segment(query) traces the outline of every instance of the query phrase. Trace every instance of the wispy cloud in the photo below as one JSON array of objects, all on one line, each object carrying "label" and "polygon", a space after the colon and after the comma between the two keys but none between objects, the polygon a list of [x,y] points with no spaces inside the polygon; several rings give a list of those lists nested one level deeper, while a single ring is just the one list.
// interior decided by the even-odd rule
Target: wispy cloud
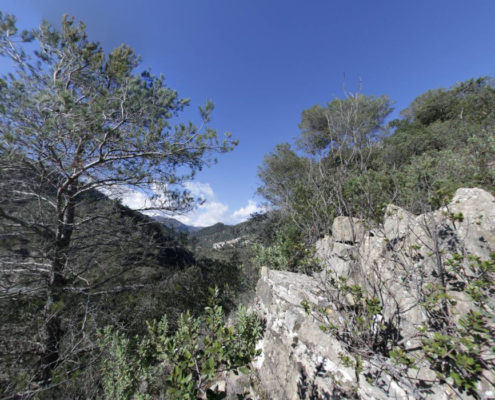
[{"label": "wispy cloud", "polygon": [[244,207],[241,207],[241,208],[237,210],[232,214],[233,218],[242,221],[247,219],[254,213],[260,212],[264,211],[264,208],[259,206],[254,200],[248,200],[248,204]]},{"label": "wispy cloud", "polygon": [[210,184],[206,183],[198,182],[194,181],[184,182],[184,186],[193,196],[205,199],[210,199],[215,197],[215,195],[212,188],[211,188]]},{"label": "wispy cloud", "polygon": [[205,201],[191,212],[185,215],[175,215],[173,217],[188,225],[197,226],[209,226],[219,222],[227,224],[236,224],[247,220],[252,213],[264,211],[264,208],[257,205],[255,201],[251,200],[247,200],[247,205],[232,212],[227,204],[220,201],[209,183],[196,182],[192,181],[186,183],[185,186],[191,193],[191,194]]},{"label": "wispy cloud", "polygon": [[168,195],[167,186],[165,185],[154,184],[147,190],[138,190],[128,186],[118,185],[99,189],[104,194],[113,199],[120,199],[123,205],[136,210],[147,210],[148,208],[147,214],[156,214],[156,211],[148,209],[159,208],[164,208],[171,207],[172,203]]},{"label": "wispy cloud", "polygon": [[[184,183],[184,187],[192,194],[190,195],[203,201],[199,204],[195,209],[190,212],[185,214],[168,215],[188,225],[205,227],[220,222],[227,224],[236,224],[244,221],[248,219],[250,215],[256,212],[263,212],[264,208],[260,206],[250,198],[245,206],[233,211],[230,211],[228,204],[220,201],[209,183],[192,181]],[[163,191],[158,190],[148,193],[132,189],[121,189],[118,195],[109,195],[114,198],[119,197],[122,203],[132,209],[139,210],[145,209],[162,200],[158,194]],[[149,215],[160,215],[161,212],[155,210],[144,212]],[[156,198],[152,199],[153,195]]]}]

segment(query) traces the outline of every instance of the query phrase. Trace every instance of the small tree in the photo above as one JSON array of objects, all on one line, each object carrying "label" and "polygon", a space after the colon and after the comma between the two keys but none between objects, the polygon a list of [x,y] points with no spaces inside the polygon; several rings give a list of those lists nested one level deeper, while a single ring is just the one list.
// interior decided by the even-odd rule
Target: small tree
[{"label": "small tree", "polygon": [[371,144],[376,143],[384,129],[384,120],[393,111],[388,96],[366,96],[359,92],[357,93],[346,93],[346,98],[342,99],[337,98],[327,104],[327,108],[317,104],[309,109],[302,112],[302,118],[299,126],[302,132],[299,143],[303,149],[312,154],[330,155],[337,158],[342,165],[347,168],[354,164],[358,164],[362,171],[365,167],[369,157]]},{"label": "small tree", "polygon": [[[177,92],[167,87],[162,76],[155,76],[148,70],[135,74],[139,59],[130,47],[123,45],[106,54],[99,43],[88,40],[83,23],[75,23],[73,18],[64,15],[60,32],[44,21],[40,27],[31,31],[19,32],[13,16],[0,14],[0,54],[13,62],[13,72],[0,79],[0,221],[9,233],[31,238],[39,244],[39,256],[44,260],[41,265],[32,258],[24,259],[21,268],[35,274],[46,274],[47,278],[39,289],[45,293],[38,381],[48,386],[54,370],[61,361],[59,347],[64,333],[60,313],[62,295],[71,284],[68,276],[84,278],[82,272],[73,270],[71,252],[75,252],[74,233],[89,222],[102,216],[82,216],[77,212],[80,202],[88,193],[137,190],[152,198],[144,207],[177,212],[189,210],[195,201],[180,185],[211,160],[211,153],[230,151],[236,143],[227,138],[220,143],[215,131],[207,127],[213,106],[210,102],[200,109],[202,124],[199,128],[191,123],[174,122],[189,100],[179,98]],[[31,53],[35,43],[40,46]]]},{"label": "small tree", "polygon": [[380,174],[372,172],[373,159],[378,152],[379,140],[386,130],[384,122],[392,110],[389,98],[385,96],[366,96],[360,93],[346,93],[346,97],[342,99],[336,98],[325,106],[317,105],[303,111],[300,126],[301,134],[297,142],[301,150],[305,152],[305,157],[301,157],[292,150],[288,144],[278,145],[274,152],[266,156],[259,170],[259,176],[263,184],[258,190],[270,203],[282,211],[282,215],[298,227],[306,244],[313,242],[322,234],[329,233],[334,216],[343,215],[363,217],[374,217],[382,214],[381,206],[386,179]]}]

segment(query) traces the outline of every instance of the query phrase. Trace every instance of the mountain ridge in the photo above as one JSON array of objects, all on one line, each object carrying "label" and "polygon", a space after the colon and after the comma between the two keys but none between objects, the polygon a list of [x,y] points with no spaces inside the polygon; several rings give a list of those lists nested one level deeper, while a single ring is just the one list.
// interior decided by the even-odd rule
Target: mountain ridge
[{"label": "mountain ridge", "polygon": [[176,219],[170,217],[156,216],[151,217],[154,221],[158,222],[168,228],[180,232],[188,234],[196,232],[205,228],[201,227],[198,227],[185,224],[181,222]]}]

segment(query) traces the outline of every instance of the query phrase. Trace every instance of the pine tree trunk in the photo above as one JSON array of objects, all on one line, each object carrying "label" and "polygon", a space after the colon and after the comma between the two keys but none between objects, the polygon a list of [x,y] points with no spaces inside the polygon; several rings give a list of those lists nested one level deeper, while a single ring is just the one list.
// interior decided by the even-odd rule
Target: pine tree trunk
[{"label": "pine tree trunk", "polygon": [[62,318],[63,300],[63,294],[66,283],[64,272],[68,259],[68,253],[71,243],[72,232],[74,228],[75,212],[75,194],[77,191],[77,182],[67,186],[64,194],[61,188],[58,195],[57,208],[58,222],[52,257],[51,269],[47,287],[47,296],[44,311],[44,318],[42,330],[42,337],[43,349],[40,361],[40,379],[43,385],[48,386],[51,381],[52,373],[60,362],[60,347],[63,336]]}]

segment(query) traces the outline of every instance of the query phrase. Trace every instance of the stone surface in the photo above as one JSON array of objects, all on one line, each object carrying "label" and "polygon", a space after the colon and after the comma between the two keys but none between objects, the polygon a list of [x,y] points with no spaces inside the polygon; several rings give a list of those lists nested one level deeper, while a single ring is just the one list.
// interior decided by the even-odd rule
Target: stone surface
[{"label": "stone surface", "polygon": [[450,204],[443,211],[448,213],[448,215],[462,213],[462,222],[455,222],[455,227],[458,237],[463,241],[468,252],[484,257],[487,257],[491,252],[495,250],[495,199],[490,193],[478,188],[463,188],[457,190]]},{"label": "stone surface", "polygon": [[271,399],[306,399],[316,395],[330,398],[336,392],[352,391],[356,382],[354,371],[342,364],[339,355],[346,352],[339,343],[319,328],[320,322],[306,312],[302,304],[320,307],[329,305],[319,282],[314,278],[284,271],[272,271],[264,268],[257,286],[257,298],[256,309],[266,321],[266,329],[261,346],[263,355],[256,365],[260,382]]},{"label": "stone surface", "polygon": [[339,216],[334,219],[332,227],[332,233],[334,242],[339,242],[352,244],[353,243],[360,242],[366,230],[364,225],[362,221],[356,218],[347,217],[343,216]]},{"label": "stone surface", "polygon": [[[372,385],[368,382],[364,373],[373,370],[373,366],[365,362],[365,371],[357,375],[355,369],[345,364],[344,359],[350,356],[341,343],[331,335],[320,329],[322,322],[311,313],[307,313],[303,304],[307,304],[311,309],[331,307],[327,298],[324,287],[319,279],[285,271],[274,271],[263,268],[257,287],[257,296],[254,308],[266,322],[264,336],[259,345],[263,353],[254,364],[254,377],[250,379],[257,381],[258,389],[250,392],[253,399],[295,400],[300,399],[353,399],[357,398],[383,400],[392,398],[417,399],[416,394],[387,375],[381,377],[381,386]],[[432,388],[432,399],[439,400],[449,398],[439,391]],[[232,397],[235,389],[239,391],[238,383],[234,380],[229,386]]]},{"label": "stone surface", "polygon": [[[316,255],[325,269],[314,277],[282,271],[273,271],[263,268],[256,290],[256,299],[251,308],[260,314],[266,323],[265,335],[258,345],[264,352],[254,365],[254,371],[249,378],[249,392],[252,399],[390,399],[413,399],[444,400],[459,398],[448,385],[436,384],[421,392],[412,382],[433,380],[435,374],[424,361],[419,370],[409,370],[399,374],[384,371],[395,371],[393,365],[378,371],[373,360],[363,360],[363,371],[358,373],[342,360],[350,356],[342,343],[331,334],[320,329],[323,318],[337,325],[345,317],[330,299],[328,282],[334,277],[345,276],[350,284],[357,284],[380,299],[383,309],[379,322],[393,325],[407,348],[413,349],[421,345],[418,328],[426,321],[426,314],[421,304],[424,299],[421,294],[428,285],[438,283],[439,263],[444,263],[450,253],[463,252],[485,258],[495,249],[495,197],[482,189],[459,189],[448,206],[434,212],[415,216],[396,206],[388,205],[383,226],[367,232],[361,222],[345,217],[336,218],[332,236],[327,236],[316,243]],[[469,297],[463,292],[452,291],[448,293],[458,301],[453,310],[457,319],[471,310],[473,305]],[[481,398],[493,398],[495,390],[491,384],[495,376],[492,370],[478,387]],[[231,382],[227,379],[227,391],[233,400],[234,387],[240,389],[239,378]],[[418,353],[414,351],[409,354],[415,358]],[[461,398],[470,399],[465,393]],[[348,304],[354,306],[350,298]]]},{"label": "stone surface", "polygon": [[356,259],[358,255],[357,252],[357,248],[353,245],[348,244],[344,242],[334,241],[334,238],[330,236],[325,236],[325,237],[317,241],[315,245],[315,254],[318,260],[324,268],[326,270],[330,270],[340,276],[350,276],[352,273],[352,261]]},{"label": "stone surface", "polygon": [[392,241],[404,238],[410,230],[413,223],[415,223],[414,215],[399,207],[392,204],[387,206],[384,217],[384,223],[383,225],[385,237],[390,241]]}]

